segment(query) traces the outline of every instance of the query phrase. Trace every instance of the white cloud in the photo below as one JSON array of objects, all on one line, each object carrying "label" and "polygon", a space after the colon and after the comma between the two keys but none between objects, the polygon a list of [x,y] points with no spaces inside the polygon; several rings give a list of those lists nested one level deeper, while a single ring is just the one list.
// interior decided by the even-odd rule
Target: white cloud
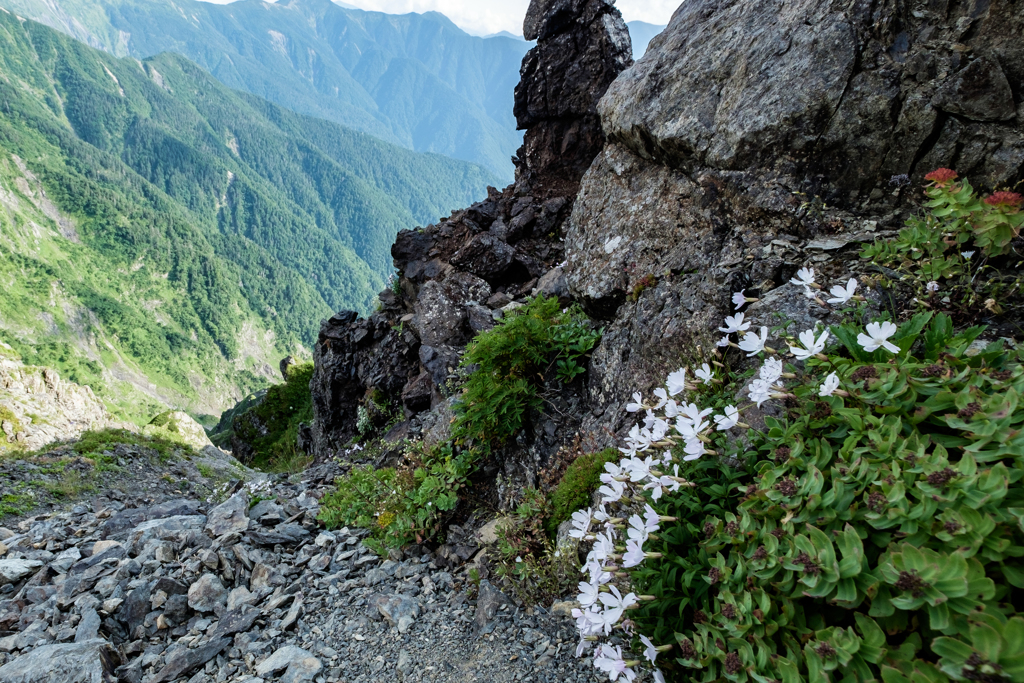
[{"label": "white cloud", "polygon": [[[504,31],[521,34],[523,20],[530,0],[343,0],[339,4],[394,14],[434,11],[443,13],[467,32],[483,35]],[[618,0],[617,4],[626,21],[639,20],[654,24],[666,24],[682,0]],[[219,4],[225,4],[233,0],[205,0]]]}]

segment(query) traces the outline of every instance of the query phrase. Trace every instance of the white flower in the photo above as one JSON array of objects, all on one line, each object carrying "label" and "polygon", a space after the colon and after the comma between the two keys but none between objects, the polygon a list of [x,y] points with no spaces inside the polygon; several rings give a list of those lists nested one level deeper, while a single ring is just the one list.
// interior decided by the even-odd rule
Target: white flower
[{"label": "white flower", "polygon": [[730,340],[729,335],[725,335],[716,343],[716,347],[722,348],[730,346]]},{"label": "white flower", "polygon": [[591,583],[580,582],[578,586],[580,592],[577,597],[577,599],[583,607],[589,607],[598,601],[599,593],[599,585]]},{"label": "white flower", "polygon": [[634,457],[623,462],[623,470],[628,471],[630,480],[634,482],[640,482],[652,476],[650,471],[653,464],[653,458],[649,456],[645,459]]},{"label": "white flower", "polygon": [[[684,448],[685,455],[683,459],[685,461],[690,461],[698,459],[707,452],[704,442],[699,439],[696,438],[685,441]],[[672,480],[668,480],[676,485],[678,489],[678,483]],[[671,486],[665,483],[666,487]]]},{"label": "white flower", "polygon": [[834,304],[844,304],[854,297],[858,284],[856,278],[850,278],[846,286],[838,285],[833,286],[830,291],[834,298],[827,299],[827,303]]},{"label": "white flower", "polygon": [[713,376],[712,371],[708,363],[703,363],[700,369],[695,372],[696,376],[705,384],[709,384],[713,381]]},{"label": "white flower", "polygon": [[515,561],[518,565],[518,563],[522,563],[523,561],[520,555],[515,558]]},{"label": "white flower", "polygon": [[825,378],[819,389],[819,396],[825,397],[826,396],[831,396],[835,390],[840,386],[840,380],[834,371]]},{"label": "white flower", "polygon": [[735,309],[738,310],[743,307],[746,302],[745,289],[738,291],[732,295],[732,303],[735,305]]},{"label": "white flower", "polygon": [[569,536],[574,538],[581,539],[590,531],[592,519],[589,509],[574,512],[571,517],[573,530],[569,532]]},{"label": "white flower", "polygon": [[656,520],[652,527],[650,518],[643,518],[635,514],[630,517],[629,522],[630,528],[626,531],[629,537],[641,545],[648,540],[649,534],[658,530],[658,525]]},{"label": "white flower", "polygon": [[596,585],[603,585],[609,582],[612,577],[610,573],[604,570],[600,562],[595,560],[584,565],[583,569],[584,573],[589,572],[590,576],[590,583]]},{"label": "white flower", "polygon": [[805,287],[805,288],[815,284],[815,276],[813,268],[808,268],[804,267],[797,271],[796,277],[791,279],[790,282],[795,285]]},{"label": "white flower", "polygon": [[733,406],[725,406],[725,415],[718,415],[714,416],[714,421],[716,422],[718,431],[725,431],[734,427],[739,422],[739,411]]},{"label": "white flower", "polygon": [[645,503],[645,511],[644,515],[646,528],[651,532],[655,532],[659,529],[660,519],[658,514],[650,505]]},{"label": "white flower", "polygon": [[887,340],[897,331],[897,326],[891,322],[887,321],[880,324],[876,322],[867,324],[866,328],[867,334],[862,333],[858,335],[857,341],[867,352],[872,352],[880,348],[884,348],[892,353],[899,353],[900,348]]},{"label": "white flower", "polygon": [[659,388],[654,389],[654,393],[658,400],[657,404],[654,407],[655,410],[659,410],[664,407],[667,403],[669,399],[665,388]]},{"label": "white flower", "polygon": [[637,392],[632,395],[633,402],[627,403],[626,408],[627,412],[632,413],[638,412],[643,409],[643,402],[641,392]]},{"label": "white flower", "polygon": [[935,292],[939,291],[939,285],[937,281],[929,281],[926,285],[926,290],[930,292]]},{"label": "white flower", "polygon": [[622,236],[617,236],[608,240],[607,240],[604,246],[604,250],[606,254],[610,254],[618,248],[622,241]]},{"label": "white flower", "polygon": [[610,555],[614,552],[614,542],[608,532],[597,535],[592,549],[590,553],[593,557],[593,559],[602,562],[606,561]]},{"label": "white flower", "polygon": [[751,331],[746,333],[738,345],[740,349],[747,352],[747,356],[750,357],[764,351],[768,331],[767,327],[762,326],[760,329],[760,336]]},{"label": "white flower", "polygon": [[612,480],[598,489],[598,492],[602,497],[601,501],[604,503],[617,502],[622,498],[625,490],[625,483],[616,480]]},{"label": "white flower", "polygon": [[614,647],[607,645],[603,645],[599,653],[595,653],[594,666],[598,669],[607,673],[610,681],[614,682],[618,680],[620,675],[624,677],[627,683],[631,683],[636,679],[636,674],[626,664],[622,657],[621,647]]},{"label": "white flower", "polygon": [[622,614],[622,610],[610,609],[606,609],[601,612],[591,612],[590,618],[594,625],[595,629],[603,630],[606,635],[610,634],[615,625],[621,620]]},{"label": "white flower", "polygon": [[719,328],[719,331],[726,333],[726,334],[744,332],[750,328],[751,324],[744,321],[745,315],[744,313],[738,313],[733,316],[728,316],[724,319],[725,327]]},{"label": "white flower", "polygon": [[961,252],[961,256],[968,260],[972,258],[975,253],[975,251],[963,251],[965,252]]},{"label": "white flower", "polygon": [[658,654],[658,651],[650,639],[643,635],[640,635],[640,639],[645,646],[644,657],[652,663],[654,663]]},{"label": "white flower", "polygon": [[622,612],[638,602],[636,596],[632,593],[622,596],[618,588],[613,585],[608,585],[610,593],[601,593],[600,598],[601,603],[604,604],[606,609],[614,609]]},{"label": "white flower", "polygon": [[653,673],[654,683],[666,683],[666,679],[660,669],[655,669]]},{"label": "white flower", "polygon": [[799,360],[804,361],[820,353],[824,350],[830,332],[826,329],[822,333],[816,340],[814,330],[806,330],[800,333],[799,340],[804,348],[794,346],[790,346],[790,352]]},{"label": "white flower", "polygon": [[626,551],[623,556],[621,565],[625,568],[631,568],[639,565],[644,561],[645,557],[641,544],[634,540],[628,540],[626,544]]},{"label": "white flower", "polygon": [[765,401],[770,400],[771,394],[771,388],[769,384],[763,380],[755,379],[749,386],[749,398],[756,403],[759,408]]},{"label": "white flower", "polygon": [[666,386],[670,395],[675,396],[681,393],[685,390],[686,372],[686,368],[681,368],[668,375],[666,382]]},{"label": "white flower", "polygon": [[759,371],[759,378],[764,381],[769,385],[774,385],[780,378],[783,372],[783,364],[781,360],[776,358],[766,358]]}]

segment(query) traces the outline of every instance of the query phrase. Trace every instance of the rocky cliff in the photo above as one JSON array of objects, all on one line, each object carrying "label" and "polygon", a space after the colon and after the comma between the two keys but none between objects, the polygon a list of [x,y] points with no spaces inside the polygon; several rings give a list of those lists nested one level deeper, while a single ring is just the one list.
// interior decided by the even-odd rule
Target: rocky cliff
[{"label": "rocky cliff", "polygon": [[713,347],[733,291],[760,299],[746,310],[755,325],[774,325],[781,315],[800,323],[829,322],[832,311],[807,298],[788,281],[800,266],[813,265],[831,281],[863,273],[858,247],[899,227],[916,204],[914,192],[926,172],[947,165],[990,189],[1020,182],[1024,166],[1021,104],[1024,52],[1016,38],[1024,29],[1021,3],[920,3],[912,8],[894,0],[840,2],[836,0],[748,3],[713,0],[688,0],[638,63],[630,65],[628,36],[615,9],[600,0],[533,0],[523,29],[539,43],[524,60],[515,111],[525,135],[516,184],[437,224],[399,235],[392,252],[401,277],[394,291],[381,294],[382,310],[366,321],[344,312],[323,323],[316,351],[314,449],[321,459],[336,453],[355,432],[356,407],[375,391],[401,401],[407,420],[390,435],[442,439],[451,417],[447,391],[455,384],[460,351],[476,332],[489,328],[505,307],[537,290],[579,302],[607,328],[589,363],[586,386],[565,396],[560,418],[537,417],[499,465],[527,485],[548,456],[580,428],[599,441],[610,442],[625,418],[624,403],[633,391],[650,389],[665,372]]},{"label": "rocky cliff", "polygon": [[52,369],[24,365],[9,346],[0,342],[0,452],[19,450],[35,450],[55,441],[76,438],[87,430],[122,426],[108,412],[103,404],[88,387],[65,381]]},{"label": "rocky cliff", "polygon": [[856,256],[861,244],[900,226],[915,205],[924,174],[938,167],[951,167],[988,189],[1019,183],[1024,172],[1023,108],[1024,52],[1017,37],[1024,29],[1024,13],[1020,2],[919,3],[813,0],[755,3],[688,0],[643,57],[616,79],[597,106],[608,142],[585,175],[566,233],[567,281],[571,296],[610,324],[589,368],[590,426],[618,426],[629,393],[647,389],[697,347],[714,346],[718,321],[732,310],[730,295],[742,289],[758,301],[745,310],[748,320],[771,327],[782,314],[799,323],[830,322],[831,311],[802,296],[798,287],[786,283],[799,267],[809,264],[834,281],[864,268]]},{"label": "rocky cliff", "polygon": [[[380,295],[381,309],[366,320],[344,311],[323,322],[314,354],[316,368],[311,383],[314,407],[311,451],[321,460],[338,453],[356,433],[358,407],[382,403],[401,404],[404,419],[387,438],[424,436],[429,441],[442,439],[451,416],[448,398],[465,343],[535,291],[565,298],[563,227],[572,210],[581,177],[604,143],[596,104],[616,75],[632,62],[628,32],[617,10],[605,0],[534,1],[527,16],[527,35],[539,42],[524,60],[515,109],[519,126],[527,131],[517,161],[517,182],[501,191],[491,190],[487,199],[425,228],[400,233],[391,251],[399,275],[396,286]],[[548,448],[557,444],[554,425],[548,425]]]}]

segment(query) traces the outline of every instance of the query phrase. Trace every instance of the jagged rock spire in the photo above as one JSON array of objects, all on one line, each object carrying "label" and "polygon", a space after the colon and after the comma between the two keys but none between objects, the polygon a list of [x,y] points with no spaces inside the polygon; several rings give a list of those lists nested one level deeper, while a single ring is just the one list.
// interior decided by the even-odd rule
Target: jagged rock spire
[{"label": "jagged rock spire", "polygon": [[524,22],[524,36],[539,43],[525,56],[521,70],[521,83],[516,87],[514,112],[519,129],[527,131],[517,161],[517,179],[540,188],[553,186],[561,192],[577,183],[602,147],[604,140],[596,107],[598,101],[619,73],[632,64],[631,42],[627,28],[618,10],[607,0],[532,0]]}]

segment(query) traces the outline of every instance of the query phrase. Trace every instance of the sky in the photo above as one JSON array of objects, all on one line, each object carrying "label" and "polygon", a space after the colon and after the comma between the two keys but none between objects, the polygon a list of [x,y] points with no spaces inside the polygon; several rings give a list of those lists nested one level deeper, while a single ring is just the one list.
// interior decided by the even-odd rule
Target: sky
[{"label": "sky", "polygon": [[[486,35],[503,31],[521,35],[523,19],[530,0],[342,0],[341,4],[371,10],[395,14],[414,12],[440,11],[466,31],[478,35]],[[683,0],[617,0],[617,5],[627,22],[638,20],[660,25],[667,24],[670,16]],[[233,0],[207,0],[223,4]]]}]

